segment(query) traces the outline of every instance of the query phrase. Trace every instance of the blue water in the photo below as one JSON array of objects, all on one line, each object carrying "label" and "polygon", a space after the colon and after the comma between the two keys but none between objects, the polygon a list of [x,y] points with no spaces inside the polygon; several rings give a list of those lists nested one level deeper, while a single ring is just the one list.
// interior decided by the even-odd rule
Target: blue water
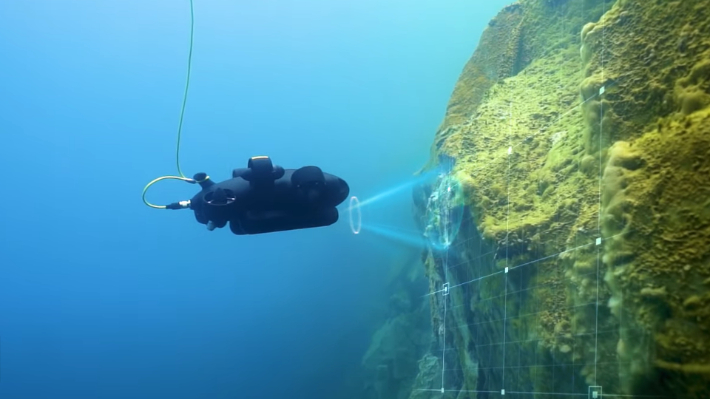
[{"label": "blue water", "polygon": [[[351,235],[346,214],[331,227],[254,236],[234,236],[226,229],[209,232],[187,211],[150,210],[139,199],[143,186],[155,177],[175,173],[175,136],[184,86],[190,22],[188,1],[89,1],[8,0],[0,2],[0,166],[4,177],[0,215],[0,398],[331,398],[343,394],[343,380],[356,369],[380,318],[388,267],[418,250],[410,242],[372,234]],[[409,1],[400,0],[216,2],[196,0],[193,72],[183,131],[181,167],[188,176],[203,170],[219,181],[254,155],[267,155],[287,169],[314,164],[349,181],[352,194],[364,199],[405,183],[427,160],[433,134],[441,120],[452,88],[488,20],[509,1],[490,1],[481,6],[465,0]],[[408,189],[377,202],[367,216],[381,225],[413,230]],[[191,198],[196,187],[179,182],[160,182],[148,192],[151,202],[164,203]]]}]

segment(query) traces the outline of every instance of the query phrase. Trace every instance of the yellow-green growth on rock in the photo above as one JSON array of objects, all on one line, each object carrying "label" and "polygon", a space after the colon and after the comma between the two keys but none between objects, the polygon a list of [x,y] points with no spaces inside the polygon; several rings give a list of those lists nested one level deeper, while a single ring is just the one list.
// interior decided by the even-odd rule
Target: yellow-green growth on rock
[{"label": "yellow-green growth on rock", "polygon": [[[496,83],[500,77],[510,75],[514,60],[518,58],[518,54],[510,54],[511,49],[517,49],[519,40],[507,41],[511,31],[522,31],[521,21],[522,17],[520,5],[514,4],[506,8],[490,22],[480,39],[479,46],[466,64],[449,101],[444,121],[436,134],[433,148],[436,152],[453,130],[452,127],[466,120],[475,110],[492,85]],[[511,43],[505,46],[500,46],[500,43]],[[508,66],[501,65],[501,61]]]},{"label": "yellow-green growth on rock", "polygon": [[[447,258],[431,252],[425,261],[432,292],[439,290],[444,281],[462,288],[443,299],[441,295],[430,296],[434,336],[451,344],[457,353],[447,357],[447,387],[461,390],[459,398],[477,398],[476,391],[496,391],[504,387],[527,387],[534,392],[584,392],[588,385],[602,385],[605,394],[700,398],[710,398],[710,33],[710,9],[706,1],[610,0],[526,0],[505,8],[490,24],[455,87],[443,122],[436,134],[431,165],[440,153],[456,158],[455,173],[464,186],[469,214]],[[509,345],[494,362],[489,348],[500,346],[500,337],[515,343],[518,357],[508,357]],[[553,377],[553,370],[573,377],[566,381]],[[554,369],[539,367],[543,362],[556,365]],[[451,310],[444,316],[444,299]],[[456,268],[447,267],[453,256]]]}]

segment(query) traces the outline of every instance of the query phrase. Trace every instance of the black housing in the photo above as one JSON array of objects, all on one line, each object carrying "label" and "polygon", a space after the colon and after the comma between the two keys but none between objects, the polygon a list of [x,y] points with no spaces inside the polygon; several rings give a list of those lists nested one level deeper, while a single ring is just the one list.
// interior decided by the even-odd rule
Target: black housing
[{"label": "black housing", "polygon": [[191,199],[190,207],[194,212],[198,222],[204,224],[211,222],[219,229],[229,223],[231,232],[238,235],[259,234],[280,231],[327,226],[337,222],[339,215],[336,206],[343,202],[349,194],[349,186],[344,180],[324,172],[316,166],[306,166],[299,169],[284,169],[278,166],[274,166],[268,157],[254,157],[249,160],[247,168],[234,169],[231,179],[217,183],[213,182],[203,173],[196,174],[194,178],[203,189]]}]

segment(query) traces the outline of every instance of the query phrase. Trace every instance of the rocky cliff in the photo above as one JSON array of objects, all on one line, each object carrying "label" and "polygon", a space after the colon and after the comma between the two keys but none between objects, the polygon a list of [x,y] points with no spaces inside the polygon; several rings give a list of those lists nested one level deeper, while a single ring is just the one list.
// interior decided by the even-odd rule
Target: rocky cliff
[{"label": "rocky cliff", "polygon": [[[598,388],[606,394],[679,398],[710,398],[710,32],[710,8],[705,0],[523,0],[502,10],[490,23],[454,89],[444,120],[436,134],[428,170],[435,168],[442,157],[456,160],[452,173],[464,187],[466,212],[457,237],[447,251],[427,251],[424,265],[431,289],[430,304],[433,344],[419,362],[419,370],[411,389],[410,399],[499,397],[503,390],[515,397],[547,397],[546,393],[586,394]],[[425,219],[429,186],[414,191],[421,219]]]}]

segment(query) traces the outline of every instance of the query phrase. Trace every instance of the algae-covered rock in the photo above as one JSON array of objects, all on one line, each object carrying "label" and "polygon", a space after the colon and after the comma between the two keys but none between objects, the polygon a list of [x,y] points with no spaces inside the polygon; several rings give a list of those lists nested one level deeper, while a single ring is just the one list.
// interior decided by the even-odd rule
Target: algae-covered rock
[{"label": "algae-covered rock", "polygon": [[[586,395],[591,386],[601,386],[605,395],[658,396],[677,398],[710,398],[710,33],[710,6],[703,0],[668,1],[652,0],[524,0],[506,8],[491,21],[455,87],[442,126],[437,130],[429,169],[444,155],[456,160],[453,172],[464,186],[467,213],[456,240],[446,252],[429,251],[424,262],[430,285],[431,332],[437,344],[415,382],[411,398],[441,397],[476,398],[483,392],[529,392]],[[443,395],[423,374],[432,376],[433,356],[442,364]]]},{"label": "algae-covered rock", "polygon": [[[453,127],[465,121],[476,109],[490,88],[501,78],[514,74],[519,67],[520,57],[518,53],[522,31],[522,15],[520,5],[514,4],[506,8],[493,19],[483,33],[480,39],[478,48],[464,67],[463,73],[456,84],[448,105],[444,121],[437,132],[435,139],[435,149],[439,149],[450,134],[454,131]],[[508,40],[511,31],[515,33],[516,40]],[[505,46],[500,46],[499,43],[509,43]]]},{"label": "algae-covered rock", "polygon": [[441,380],[442,366],[439,358],[430,354],[426,354],[419,362],[419,368],[414,385],[415,389],[413,389],[409,398],[412,399],[444,399],[445,395],[441,391]]}]

